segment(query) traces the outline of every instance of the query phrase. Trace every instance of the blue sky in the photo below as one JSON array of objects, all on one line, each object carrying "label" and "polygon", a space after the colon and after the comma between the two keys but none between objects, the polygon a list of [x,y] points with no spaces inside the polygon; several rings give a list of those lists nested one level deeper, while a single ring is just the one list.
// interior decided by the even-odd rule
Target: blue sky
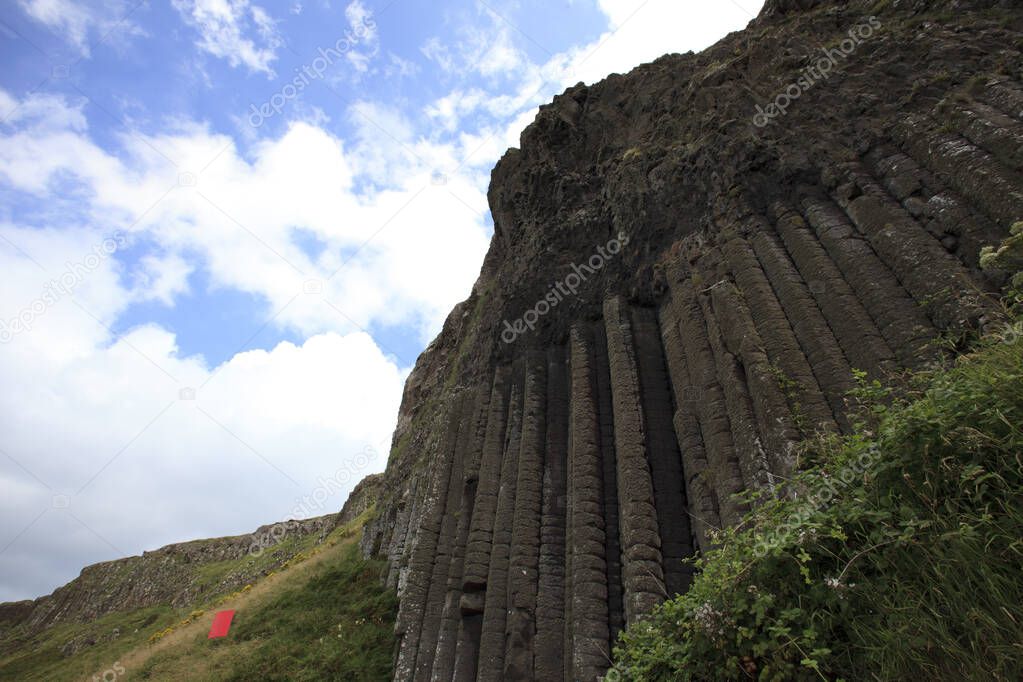
[{"label": "blue sky", "polygon": [[688,0],[451,0],[281,0],[16,0],[0,9],[0,297],[0,601],[38,596],[76,576],[81,566],[187,539],[246,532],[265,522],[336,511],[359,477],[383,469],[404,378],[453,305],[469,294],[493,231],[485,195],[491,167],[535,115],[536,107],[578,81],[592,82],[671,52],[698,50],[746,24],[760,8],[757,0],[700,3]]}]

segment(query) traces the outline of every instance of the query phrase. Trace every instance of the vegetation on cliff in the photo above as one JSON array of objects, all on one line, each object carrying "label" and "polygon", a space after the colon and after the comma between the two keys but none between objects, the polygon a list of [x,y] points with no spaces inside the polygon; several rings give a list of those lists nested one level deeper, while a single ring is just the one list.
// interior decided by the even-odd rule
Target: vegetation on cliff
[{"label": "vegetation on cliff", "polygon": [[[232,594],[178,608],[165,605],[114,612],[88,623],[61,623],[30,637],[7,643],[0,650],[0,678],[25,680],[122,679],[184,680],[381,680],[390,678],[396,596],[380,582],[384,561],[364,559],[357,548],[364,522],[373,515],[369,509],[316,544],[308,543],[283,566]],[[224,608],[237,611],[229,636],[222,640],[208,640],[206,635],[215,612]],[[214,571],[224,568],[218,564],[203,568]]]},{"label": "vegetation on cliff", "polygon": [[620,639],[609,680],[808,680],[975,679],[1018,680],[1023,672],[1023,584],[1019,573],[1023,550],[1023,347],[1019,322],[986,337],[973,353],[960,357],[953,366],[918,374],[909,392],[896,397],[873,382],[857,391],[864,405],[855,435],[817,439],[800,453],[802,465],[781,499],[762,499],[738,527],[718,533],[717,547],[695,562],[700,572],[689,592],[660,606],[650,618],[631,627]]}]

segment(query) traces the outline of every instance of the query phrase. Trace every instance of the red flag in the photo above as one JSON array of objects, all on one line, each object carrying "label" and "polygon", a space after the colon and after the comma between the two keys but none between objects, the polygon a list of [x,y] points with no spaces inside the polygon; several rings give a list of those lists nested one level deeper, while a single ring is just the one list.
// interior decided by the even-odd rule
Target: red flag
[{"label": "red flag", "polygon": [[214,618],[208,635],[208,639],[223,637],[227,635],[231,625],[235,612],[233,609],[217,612]]}]

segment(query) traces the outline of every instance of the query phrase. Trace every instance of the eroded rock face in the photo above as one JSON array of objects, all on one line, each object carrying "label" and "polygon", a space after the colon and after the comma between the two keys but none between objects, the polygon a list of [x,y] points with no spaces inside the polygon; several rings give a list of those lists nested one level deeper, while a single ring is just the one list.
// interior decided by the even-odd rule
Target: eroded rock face
[{"label": "eroded rock face", "polygon": [[817,432],[849,432],[847,397],[855,369],[888,381],[954,351],[954,340],[999,320],[994,295],[1005,285],[1005,274],[978,266],[982,248],[999,245],[1023,214],[1023,16],[1010,2],[835,2],[823,0],[770,0],[758,20],[699,55],[672,55],[593,85],[572,87],[546,107],[495,168],[489,195],[496,232],[472,296],[456,308],[409,378],[375,520],[367,527],[363,548],[391,559],[388,580],[400,593],[395,679],[399,680],[594,680],[607,668],[614,637],[670,595],[687,589],[692,577],[682,560],[711,545],[710,530],[736,523],[746,509],[735,493],[775,486],[794,466],[793,446]]}]

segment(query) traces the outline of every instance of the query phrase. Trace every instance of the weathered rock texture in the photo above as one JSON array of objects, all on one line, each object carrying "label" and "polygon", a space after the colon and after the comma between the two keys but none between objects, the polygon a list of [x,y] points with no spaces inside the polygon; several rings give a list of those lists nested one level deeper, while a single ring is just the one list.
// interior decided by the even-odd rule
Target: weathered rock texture
[{"label": "weathered rock texture", "polygon": [[[1000,243],[1023,214],[1023,17],[1011,2],[848,2],[771,0],[757,20],[701,54],[673,55],[591,86],[576,85],[544,108],[494,170],[490,192],[495,235],[471,297],[456,308],[409,378],[375,519],[367,527],[363,548],[391,559],[387,579],[401,594],[395,658],[396,680],[596,680],[608,667],[616,634],[692,582],[687,558],[713,545],[713,530],[739,521],[747,505],[736,493],[780,486],[795,464],[797,444],[819,432],[850,431],[848,398],[856,370],[888,381],[955,351],[957,342],[1000,316],[991,296],[1006,284],[1000,272],[978,267],[981,248]],[[844,51],[820,78],[824,49]],[[765,108],[786,92],[785,113]]]}]

